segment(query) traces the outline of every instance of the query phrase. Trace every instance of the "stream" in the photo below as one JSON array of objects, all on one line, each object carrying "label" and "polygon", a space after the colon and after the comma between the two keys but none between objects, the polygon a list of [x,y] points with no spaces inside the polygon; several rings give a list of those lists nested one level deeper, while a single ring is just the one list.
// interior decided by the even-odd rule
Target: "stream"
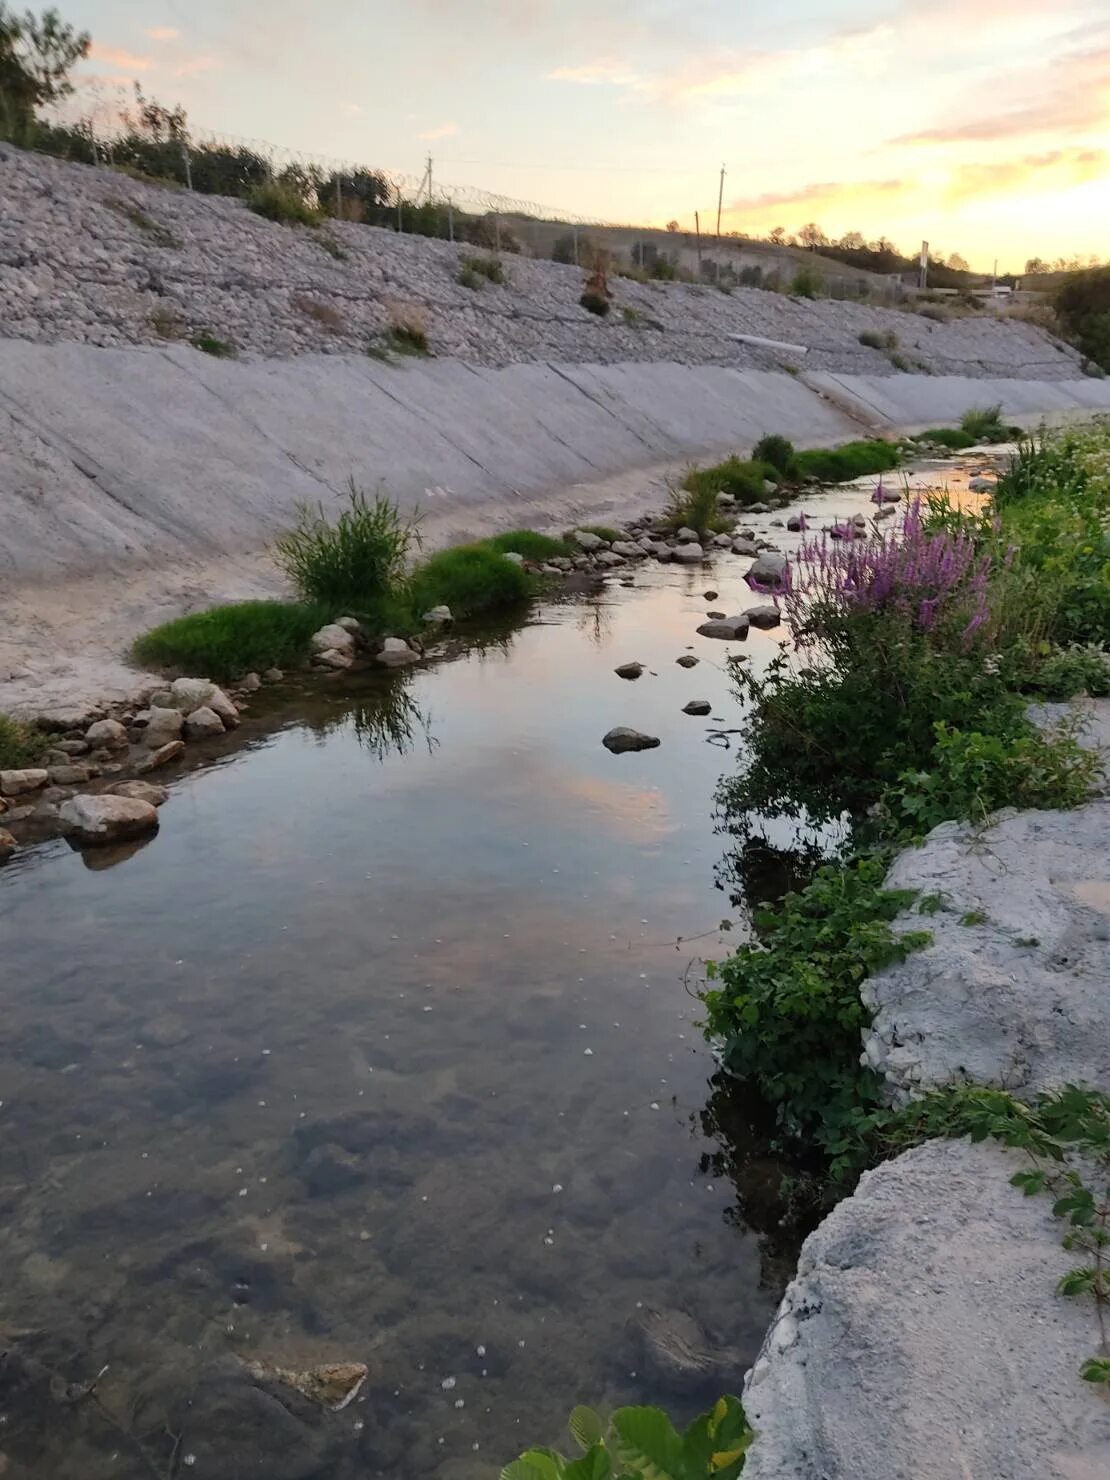
[{"label": "stream", "polygon": [[[482,1480],[531,1443],[561,1443],[574,1403],[660,1402],[684,1420],[743,1382],[793,1266],[754,1214],[776,1168],[755,1158],[741,1186],[725,1173],[746,1152],[714,1129],[714,1062],[698,1026],[699,958],[725,955],[747,931],[712,815],[715,784],[736,763],[735,738],[710,736],[740,722],[724,659],[739,650],[758,665],[776,654],[782,629],[727,645],[694,635],[707,610],[740,611],[757,601],[740,580],[748,562],[727,554],[696,570],[647,562],[592,595],[540,604],[523,627],[488,634],[452,659],[421,670],[266,690],[256,696],[237,736],[207,747],[204,762],[172,781],[159,835],[122,856],[47,844],[20,854],[0,875],[3,1016],[0,1025],[0,1475],[72,1480],[188,1474],[236,1480],[247,1436],[267,1427],[226,1361],[231,1356],[301,1369],[325,1362],[366,1362],[370,1375],[354,1401],[325,1425],[283,1435],[265,1480],[364,1475]],[[657,750],[611,756],[600,738],[619,724],[661,737]],[[869,510],[866,490],[809,500],[819,512]],[[93,1395],[70,1402],[64,1389],[104,1370]],[[786,548],[794,540],[763,517],[745,521]],[[639,660],[649,669],[635,682],[614,676],[616,665]],[[681,713],[691,698],[711,701],[707,719]]]}]

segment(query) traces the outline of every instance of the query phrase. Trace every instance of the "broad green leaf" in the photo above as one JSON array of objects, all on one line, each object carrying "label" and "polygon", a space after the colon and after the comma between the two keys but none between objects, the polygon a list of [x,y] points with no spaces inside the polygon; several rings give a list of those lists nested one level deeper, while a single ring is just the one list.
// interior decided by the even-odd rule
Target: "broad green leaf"
[{"label": "broad green leaf", "polygon": [[604,1424],[599,1414],[593,1409],[584,1405],[578,1405],[572,1411],[569,1418],[570,1432],[577,1443],[585,1452],[604,1439]]},{"label": "broad green leaf", "polygon": [[590,1448],[583,1457],[568,1464],[563,1473],[564,1480],[612,1480],[613,1473],[611,1456],[600,1442]]},{"label": "broad green leaf", "polygon": [[566,1466],[562,1459],[550,1451],[535,1449],[525,1452],[520,1458],[504,1468],[501,1473],[500,1480],[564,1480]]},{"label": "broad green leaf", "polygon": [[656,1407],[625,1407],[613,1413],[612,1424],[617,1437],[617,1454],[622,1464],[641,1480],[684,1480],[683,1442],[667,1415]]}]

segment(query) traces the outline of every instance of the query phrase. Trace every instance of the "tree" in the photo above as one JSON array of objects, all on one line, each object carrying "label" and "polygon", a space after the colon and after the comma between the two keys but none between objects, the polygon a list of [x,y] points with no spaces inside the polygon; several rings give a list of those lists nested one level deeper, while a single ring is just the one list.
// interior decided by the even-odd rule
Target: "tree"
[{"label": "tree", "polygon": [[811,222],[804,225],[800,228],[797,234],[799,244],[804,247],[813,250],[828,244],[828,238],[822,229],[815,223]]},{"label": "tree", "polygon": [[848,231],[835,244],[840,250],[858,252],[864,250],[866,245],[863,235],[857,231]]},{"label": "tree", "polygon": [[677,233],[680,228],[678,220],[671,220],[666,225],[666,230],[671,233]]},{"label": "tree", "polygon": [[773,228],[769,235],[769,240],[776,245],[781,245],[784,243],[786,234],[784,227],[780,225]]},{"label": "tree", "polygon": [[1056,308],[1060,321],[1081,352],[1105,370],[1110,370],[1110,266],[1072,273],[1056,294]]},{"label": "tree", "polygon": [[1039,257],[1032,257],[1026,261],[1024,270],[1027,275],[1040,274],[1044,273],[1050,270],[1047,262]]},{"label": "tree", "polygon": [[68,75],[76,63],[88,54],[91,38],[87,32],[78,32],[61,20],[56,10],[48,9],[39,18],[29,11],[19,17],[0,0],[0,135],[13,137],[25,135],[33,123],[38,109],[56,102],[74,91]]},{"label": "tree", "polygon": [[969,265],[962,255],[954,252],[949,256],[948,263],[948,267],[952,270],[961,272],[965,272],[969,271]]}]

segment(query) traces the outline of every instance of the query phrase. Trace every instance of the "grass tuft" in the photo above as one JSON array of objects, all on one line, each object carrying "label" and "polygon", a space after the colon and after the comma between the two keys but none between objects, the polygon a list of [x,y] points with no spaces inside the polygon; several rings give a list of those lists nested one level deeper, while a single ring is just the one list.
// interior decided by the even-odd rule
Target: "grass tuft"
[{"label": "grass tuft", "polygon": [[217,358],[234,358],[237,353],[235,345],[230,341],[224,340],[206,330],[201,330],[191,337],[189,342],[195,349]]},{"label": "grass tuft", "polygon": [[463,619],[524,604],[536,590],[533,580],[523,568],[505,558],[504,554],[489,543],[481,542],[448,549],[433,555],[413,573],[409,587],[409,597],[414,611],[418,612],[439,604],[447,604],[456,619]]},{"label": "grass tuft", "polygon": [[961,429],[951,428],[934,428],[919,434],[914,440],[920,442],[932,442],[946,447],[952,450],[960,450],[973,446],[977,440],[967,432]]},{"label": "grass tuft", "polygon": [[463,259],[462,270],[496,285],[506,285],[506,276],[502,262],[497,257],[473,255]]},{"label": "grass tuft", "polygon": [[515,552],[532,561],[540,561],[556,557],[569,556],[577,552],[567,540],[531,530],[513,530],[495,536],[484,542],[501,553]]},{"label": "grass tuft", "polygon": [[173,620],[140,636],[133,645],[133,655],[140,664],[161,669],[173,669],[221,682],[232,680],[248,672],[292,665],[306,656],[311,635],[333,615],[331,609],[317,604],[274,601],[253,601],[221,606]]},{"label": "grass tuft", "polygon": [[370,501],[351,479],[348,487],[347,506],[333,524],[329,522],[322,507],[301,506],[296,526],[275,543],[276,560],[303,600],[337,610],[341,607],[371,613],[391,607],[403,590],[409,553],[418,536],[415,521],[405,518],[393,502],[380,495]]},{"label": "grass tuft", "polygon": [[691,467],[683,481],[683,488],[692,495],[704,498],[711,492],[715,504],[717,494],[728,493],[742,506],[763,501],[767,496],[763,485],[766,480],[778,482],[777,469],[768,463],[746,460],[734,455],[720,463],[706,468]]},{"label": "grass tuft", "polygon": [[864,476],[892,470],[899,465],[899,455],[896,446],[881,440],[853,441],[837,448],[802,451],[797,456],[799,474],[803,478],[815,478],[822,483],[828,484],[849,482]]},{"label": "grass tuft", "polygon": [[33,767],[40,762],[49,744],[48,738],[33,726],[20,722],[0,713],[0,770]]}]

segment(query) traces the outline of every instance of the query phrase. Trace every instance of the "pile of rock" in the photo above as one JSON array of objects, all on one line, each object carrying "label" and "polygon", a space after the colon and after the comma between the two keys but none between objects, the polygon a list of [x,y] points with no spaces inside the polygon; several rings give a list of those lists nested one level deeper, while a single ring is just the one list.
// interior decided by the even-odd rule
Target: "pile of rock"
[{"label": "pile of rock", "polygon": [[[354,617],[344,616],[318,630],[310,640],[313,664],[317,667],[335,673],[345,672],[354,665],[360,653],[366,652],[377,663],[387,667],[405,666],[420,661],[424,654],[419,643],[389,635],[376,641],[372,640],[361,623]],[[438,606],[424,614],[423,620],[427,625],[441,627],[451,623],[452,615],[448,606]]]}]

